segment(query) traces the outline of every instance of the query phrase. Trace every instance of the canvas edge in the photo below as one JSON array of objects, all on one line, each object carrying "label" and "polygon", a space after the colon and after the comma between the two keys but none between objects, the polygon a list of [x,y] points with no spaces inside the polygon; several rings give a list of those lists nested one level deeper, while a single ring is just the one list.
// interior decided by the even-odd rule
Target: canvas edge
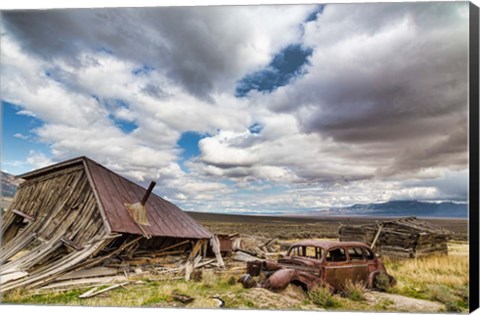
[{"label": "canvas edge", "polygon": [[469,162],[470,168],[469,177],[469,243],[470,249],[469,258],[470,262],[469,266],[469,309],[471,313],[479,307],[479,208],[478,210],[479,202],[479,8],[474,3],[470,2],[469,19],[469,102]]}]

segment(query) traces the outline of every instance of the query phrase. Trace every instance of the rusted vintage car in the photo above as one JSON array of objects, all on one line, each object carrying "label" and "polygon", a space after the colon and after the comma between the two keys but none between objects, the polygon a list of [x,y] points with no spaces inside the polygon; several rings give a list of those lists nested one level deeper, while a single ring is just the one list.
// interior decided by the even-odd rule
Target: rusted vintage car
[{"label": "rusted vintage car", "polygon": [[[291,283],[298,285],[307,290],[317,286],[328,287],[332,292],[342,290],[347,280],[363,283],[368,288],[375,289],[384,289],[389,286],[395,285],[395,279],[388,274],[383,264],[370,247],[363,243],[355,242],[323,241],[308,240],[295,243],[290,247],[285,256],[277,261],[252,261],[247,263],[247,274],[238,280],[246,287],[258,286],[273,290],[281,290]],[[253,277],[259,276],[258,283]]]}]

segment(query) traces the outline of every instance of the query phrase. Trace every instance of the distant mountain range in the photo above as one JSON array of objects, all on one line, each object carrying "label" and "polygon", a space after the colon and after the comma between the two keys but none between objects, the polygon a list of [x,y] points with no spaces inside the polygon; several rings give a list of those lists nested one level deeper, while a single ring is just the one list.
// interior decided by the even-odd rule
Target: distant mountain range
[{"label": "distant mountain range", "polygon": [[16,179],[13,175],[3,172],[1,172],[1,191],[2,197],[10,197],[10,198],[14,196],[18,185],[20,184],[22,180],[20,179]]},{"label": "distant mountain range", "polygon": [[[346,207],[333,208],[327,211],[329,215],[351,215],[374,216],[407,216],[430,217],[441,217],[464,218],[468,217],[468,204],[464,203],[444,202],[425,202],[413,200],[401,200],[397,201],[390,201],[382,203],[358,204]],[[318,214],[328,214],[323,211],[319,211]]]}]

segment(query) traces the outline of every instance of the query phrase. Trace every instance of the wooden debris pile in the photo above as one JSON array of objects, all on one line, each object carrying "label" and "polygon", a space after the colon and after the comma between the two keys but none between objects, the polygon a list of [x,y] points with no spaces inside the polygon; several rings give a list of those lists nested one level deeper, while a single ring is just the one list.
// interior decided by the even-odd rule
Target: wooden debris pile
[{"label": "wooden debris pile", "polygon": [[232,247],[232,259],[236,261],[246,262],[256,260],[263,260],[269,258],[276,257],[280,255],[280,245],[277,239],[267,239],[252,237],[237,237],[234,241]]},{"label": "wooden debris pile", "polygon": [[368,244],[383,256],[406,258],[410,258],[421,257],[433,254],[448,254],[448,249],[447,242],[452,233],[447,230],[422,220],[419,220],[415,217],[408,217],[399,219],[382,221],[371,225],[340,225],[339,232],[339,239],[342,241],[358,241]]}]

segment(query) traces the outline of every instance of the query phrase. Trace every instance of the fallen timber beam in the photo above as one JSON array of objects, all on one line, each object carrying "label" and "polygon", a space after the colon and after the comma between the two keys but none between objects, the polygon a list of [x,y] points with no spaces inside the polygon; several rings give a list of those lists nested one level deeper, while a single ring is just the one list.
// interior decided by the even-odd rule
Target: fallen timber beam
[{"label": "fallen timber beam", "polygon": [[56,281],[74,280],[75,279],[89,278],[100,277],[111,276],[115,275],[119,273],[119,270],[115,268],[111,268],[100,266],[99,267],[95,267],[87,269],[83,269],[75,272],[70,272],[64,275],[57,278]]},{"label": "fallen timber beam", "polygon": [[158,251],[155,253],[162,253],[170,250],[181,246],[184,245],[188,244],[190,241],[188,240],[187,240],[174,244],[173,245],[162,248]]},{"label": "fallen timber beam", "polygon": [[69,239],[65,238],[67,237],[62,237],[60,240],[66,245],[71,248],[77,251],[84,249],[84,247],[74,243],[74,242]]},{"label": "fallen timber beam", "polygon": [[101,263],[115,255],[119,254],[120,253],[130,246],[141,240],[144,236],[140,236],[122,245],[117,249],[110,253],[104,256],[102,256],[88,260],[84,263],[79,265],[78,267],[71,271],[76,271],[80,269],[93,267]]},{"label": "fallen timber beam", "polygon": [[83,278],[77,279],[56,281],[52,283],[42,287],[38,288],[38,291],[45,291],[55,289],[64,288],[68,288],[91,287],[92,285],[96,285],[100,286],[104,285],[111,284],[118,282],[123,282],[128,280],[127,277],[118,275],[120,276],[108,276],[89,278]]},{"label": "fallen timber beam", "polygon": [[104,242],[99,242],[92,245],[79,252],[75,252],[54,264],[48,269],[38,273],[32,273],[31,276],[25,279],[21,278],[17,280],[11,281],[0,287],[0,292],[5,292],[9,290],[21,287],[31,288],[44,285],[50,283],[60,276],[72,270],[74,266],[88,257],[96,250],[103,245],[104,247]]},{"label": "fallen timber beam", "polygon": [[15,272],[4,274],[2,274],[0,278],[0,284],[2,285],[7,282],[18,279],[22,278],[28,275],[28,273],[26,272],[21,271],[17,271]]},{"label": "fallen timber beam", "polygon": [[19,210],[15,209],[13,209],[12,212],[19,216],[20,216],[31,222],[34,222],[36,218],[34,217],[36,216],[32,216],[25,213]]},{"label": "fallen timber beam", "polygon": [[86,292],[79,296],[79,298],[89,298],[97,295],[101,293],[115,289],[119,287],[122,287],[128,284],[130,282],[124,282],[122,283],[113,285],[109,287],[99,290],[97,289],[99,288],[94,288]]},{"label": "fallen timber beam", "polygon": [[132,266],[139,266],[149,264],[153,264],[158,263],[163,261],[163,257],[165,256],[172,255],[176,255],[184,253],[184,251],[178,250],[177,251],[173,251],[163,252],[155,255],[155,257],[143,257],[145,258],[139,257],[131,260],[127,260],[127,263]]}]

